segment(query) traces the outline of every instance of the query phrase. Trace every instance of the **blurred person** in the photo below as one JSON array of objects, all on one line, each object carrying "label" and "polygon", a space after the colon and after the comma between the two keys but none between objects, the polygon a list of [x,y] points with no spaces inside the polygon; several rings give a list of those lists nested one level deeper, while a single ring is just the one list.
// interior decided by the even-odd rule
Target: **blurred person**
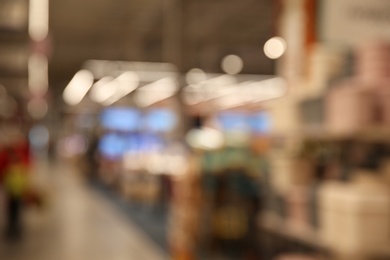
[{"label": "blurred person", "polygon": [[15,152],[20,159],[20,163],[24,165],[27,169],[31,164],[31,160],[30,145],[28,140],[24,135],[20,134],[17,139],[14,145],[13,145]]},{"label": "blurred person", "polygon": [[85,155],[87,163],[87,176],[88,180],[93,181],[97,176],[99,165],[98,157],[99,157],[98,149],[99,145],[99,136],[97,132],[94,132],[92,136],[89,143],[87,150]]},{"label": "blurred person", "polygon": [[9,239],[19,239],[22,235],[22,220],[23,202],[24,196],[27,190],[27,168],[19,154],[13,149],[8,149],[8,157],[9,159],[8,166],[5,172],[4,181],[4,187],[6,199],[6,218],[7,223],[6,230],[6,237]]},{"label": "blurred person", "polygon": [[0,194],[4,183],[5,174],[8,166],[8,150],[5,144],[1,144],[0,147]]},{"label": "blurred person", "polygon": [[5,203],[5,199],[4,184],[4,180],[7,167],[8,163],[7,149],[4,143],[1,143],[0,146],[0,212],[5,212],[5,207],[4,209]]}]

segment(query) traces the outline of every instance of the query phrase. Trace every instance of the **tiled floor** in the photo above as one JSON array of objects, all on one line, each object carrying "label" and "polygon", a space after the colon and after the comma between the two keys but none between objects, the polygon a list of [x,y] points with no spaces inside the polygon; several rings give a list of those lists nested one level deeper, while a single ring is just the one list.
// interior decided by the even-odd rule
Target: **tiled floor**
[{"label": "tiled floor", "polygon": [[38,183],[44,183],[48,191],[50,200],[46,209],[42,211],[29,209],[26,215],[26,233],[22,242],[11,244],[0,238],[0,260],[112,260],[153,260],[166,259],[162,251],[140,230],[133,224],[112,205],[101,196],[85,186],[69,165],[60,164],[50,167],[46,164],[42,164],[38,167]]}]

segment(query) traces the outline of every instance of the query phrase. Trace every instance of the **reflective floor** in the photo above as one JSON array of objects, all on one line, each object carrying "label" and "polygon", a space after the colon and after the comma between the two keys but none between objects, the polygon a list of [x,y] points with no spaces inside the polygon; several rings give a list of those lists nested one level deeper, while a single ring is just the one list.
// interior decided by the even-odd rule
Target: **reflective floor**
[{"label": "reflective floor", "polygon": [[22,242],[8,242],[1,238],[0,243],[0,259],[11,260],[86,260],[90,259],[99,260],[127,260],[131,259],[138,260],[153,260],[166,259],[162,251],[135,225],[100,195],[87,187],[77,175],[75,170],[66,164],[58,164],[50,166],[44,162],[36,166],[35,182],[45,187],[49,200],[46,207],[42,210],[30,208],[25,212],[25,232]]}]

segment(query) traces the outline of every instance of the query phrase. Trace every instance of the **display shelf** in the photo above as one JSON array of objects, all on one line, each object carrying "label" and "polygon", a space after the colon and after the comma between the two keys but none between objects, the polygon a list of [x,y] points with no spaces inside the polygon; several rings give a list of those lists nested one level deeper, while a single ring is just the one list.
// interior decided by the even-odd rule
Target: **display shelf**
[{"label": "display shelf", "polygon": [[[276,235],[287,239],[292,240],[316,249],[320,252],[324,252],[335,257],[331,259],[345,259],[346,255],[341,252],[338,252],[334,249],[327,245],[321,238],[319,232],[312,227],[305,225],[299,225],[299,224],[286,221],[286,220],[274,213],[265,211],[260,213],[257,218],[257,224],[259,229]],[[359,256],[363,259],[390,259],[390,244],[388,247],[382,248],[378,250],[374,253],[368,254],[364,256]]]},{"label": "display shelf", "polygon": [[295,133],[277,134],[271,134],[270,137],[275,139],[280,138],[287,138],[310,139],[314,139],[326,141],[334,141],[353,140],[375,142],[375,141],[386,142],[390,142],[390,126],[364,126],[359,130],[354,132],[348,133],[334,133],[326,131],[324,128],[319,128],[315,130],[308,128],[303,128],[299,131]]},{"label": "display shelf", "polygon": [[261,212],[258,216],[257,221],[258,227],[263,230],[300,242],[311,246],[319,249],[328,251],[329,249],[321,240],[320,236],[317,231],[313,228],[309,226],[305,225],[295,224],[287,221],[282,218],[274,213],[270,212]]}]

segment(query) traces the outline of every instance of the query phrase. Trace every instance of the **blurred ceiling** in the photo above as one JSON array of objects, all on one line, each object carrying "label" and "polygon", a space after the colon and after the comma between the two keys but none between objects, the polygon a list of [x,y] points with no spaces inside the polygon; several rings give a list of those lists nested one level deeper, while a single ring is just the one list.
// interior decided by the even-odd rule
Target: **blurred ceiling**
[{"label": "blurred ceiling", "polygon": [[[264,42],[274,35],[274,0],[118,0],[114,1],[108,0],[50,0],[50,37],[48,42],[51,46],[49,70],[50,86],[55,95],[60,94],[73,75],[80,69],[84,61],[90,59],[166,62],[172,62],[183,72],[195,67],[201,68],[207,72],[221,72],[220,63],[223,57],[229,54],[238,54],[244,60],[244,74],[274,74],[274,63],[264,56],[263,49]],[[28,0],[0,0],[0,83],[14,90],[27,88],[27,61],[31,48],[45,48],[45,43],[34,47],[29,41],[27,30]]]},{"label": "blurred ceiling", "polygon": [[245,64],[243,73],[272,74],[274,70],[273,62],[265,57],[262,50],[265,41],[273,36],[273,23],[274,17],[273,6],[274,0],[130,0],[97,0],[91,1],[67,0],[67,1],[50,1],[50,29],[53,42],[53,53],[50,66],[50,76],[52,85],[59,84],[63,81],[68,81],[87,59],[127,60],[146,61],[166,61],[176,63],[182,72],[194,67],[199,67],[209,72],[220,72],[220,61],[225,55],[233,53],[242,57]]}]

